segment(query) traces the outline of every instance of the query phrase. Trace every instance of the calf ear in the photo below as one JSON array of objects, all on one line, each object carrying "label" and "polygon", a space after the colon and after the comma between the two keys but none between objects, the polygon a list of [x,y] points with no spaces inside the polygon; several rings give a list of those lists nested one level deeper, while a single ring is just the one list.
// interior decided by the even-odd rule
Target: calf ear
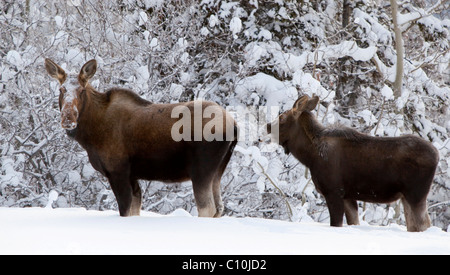
[{"label": "calf ear", "polygon": [[88,83],[89,80],[95,75],[97,67],[97,63],[95,59],[93,59],[84,64],[80,71],[78,78],[78,80],[80,84],[82,87],[86,87]]},{"label": "calf ear", "polygon": [[303,107],[309,99],[310,99],[308,95],[304,95],[300,97],[296,100],[296,101],[293,106],[293,109],[301,111],[303,110]]},{"label": "calf ear", "polygon": [[65,72],[61,67],[51,60],[47,58],[45,60],[45,68],[47,72],[48,72],[50,76],[56,79],[60,82],[61,86],[65,81],[67,76]]},{"label": "calf ear", "polygon": [[319,97],[315,95],[311,98],[307,95],[303,95],[294,103],[293,108],[294,110],[299,111],[310,111],[314,110],[317,105],[319,101]]},{"label": "calf ear", "polygon": [[314,110],[319,102],[320,98],[318,96],[314,95],[313,95],[312,99],[309,99],[306,103],[304,107],[304,110],[310,111]]}]

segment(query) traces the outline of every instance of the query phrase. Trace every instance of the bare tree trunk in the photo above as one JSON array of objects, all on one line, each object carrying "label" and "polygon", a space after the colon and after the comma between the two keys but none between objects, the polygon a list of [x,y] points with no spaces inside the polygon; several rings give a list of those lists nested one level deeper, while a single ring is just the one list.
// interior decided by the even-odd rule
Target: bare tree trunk
[{"label": "bare tree trunk", "polygon": [[[345,91],[348,86],[349,78],[346,72],[346,68],[345,64],[350,58],[346,56],[339,59],[339,68],[338,81],[336,91],[336,97],[339,101],[345,97]],[[348,0],[344,0],[342,10],[342,27],[344,31],[342,34],[341,39],[344,40],[348,39],[349,37],[347,30],[345,30],[349,23],[353,7],[352,2]]]},{"label": "bare tree trunk", "polygon": [[351,9],[350,8],[350,4],[348,0],[344,0],[343,5],[342,23],[342,27],[345,28],[346,28],[349,22],[350,13]]},{"label": "bare tree trunk", "polygon": [[392,17],[394,26],[394,30],[396,47],[397,56],[396,71],[396,76],[394,84],[394,97],[397,98],[401,96],[402,90],[403,65],[404,51],[402,35],[402,31],[400,29],[398,25],[398,6],[396,0],[390,0],[391,5]]}]

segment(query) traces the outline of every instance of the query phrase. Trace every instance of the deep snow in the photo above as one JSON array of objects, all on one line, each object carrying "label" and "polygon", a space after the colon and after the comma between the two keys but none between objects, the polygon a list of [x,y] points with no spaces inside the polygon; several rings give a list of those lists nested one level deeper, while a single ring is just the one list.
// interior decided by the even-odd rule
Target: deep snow
[{"label": "deep snow", "polygon": [[215,254],[381,254],[450,254],[450,234],[434,226],[423,233],[409,233],[404,226],[394,225],[380,227],[371,225],[345,226],[341,228],[333,228],[325,224],[310,222],[295,223],[283,221],[254,218],[244,218],[224,217],[216,219],[193,217],[184,210],[178,209],[168,216],[149,212],[142,212],[140,217],[121,218],[115,211],[88,211],[82,208],[71,209],[31,208],[0,208],[0,254]]}]

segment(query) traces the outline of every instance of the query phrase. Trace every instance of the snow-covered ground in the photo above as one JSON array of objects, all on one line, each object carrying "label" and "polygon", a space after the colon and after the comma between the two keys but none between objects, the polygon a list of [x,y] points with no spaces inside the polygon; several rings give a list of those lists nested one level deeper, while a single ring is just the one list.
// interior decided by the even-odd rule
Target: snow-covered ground
[{"label": "snow-covered ground", "polygon": [[178,209],[168,216],[149,212],[142,212],[140,217],[121,218],[115,211],[90,211],[80,208],[75,209],[27,208],[0,208],[0,254],[216,254],[375,254],[450,254],[450,233],[443,231],[439,228],[433,227],[422,233],[409,233],[404,226],[393,225],[382,227],[369,225],[347,226],[340,228],[333,228],[321,223],[294,223],[267,219],[223,217],[219,219],[213,219],[193,217],[184,210]]}]

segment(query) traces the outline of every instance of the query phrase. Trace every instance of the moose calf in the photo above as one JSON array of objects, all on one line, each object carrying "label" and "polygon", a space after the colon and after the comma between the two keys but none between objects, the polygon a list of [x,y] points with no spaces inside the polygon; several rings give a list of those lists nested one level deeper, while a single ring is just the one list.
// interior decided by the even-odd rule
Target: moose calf
[{"label": "moose calf", "polygon": [[266,126],[270,135],[274,126],[279,126],[279,136],[272,136],[284,149],[286,154],[292,153],[300,162],[310,169],[313,182],[316,188],[325,198],[330,214],[330,226],[342,226],[344,213],[349,225],[359,225],[357,200],[375,203],[389,203],[401,199],[404,207],[407,227],[407,231],[423,231],[430,227],[431,223],[427,210],[427,196],[430,189],[439,159],[438,150],[428,142],[418,137],[411,135],[406,135],[399,137],[374,137],[363,134],[349,128],[326,128],[319,123],[311,112],[319,102],[319,97],[303,95],[294,104],[292,109],[281,114],[275,122]]}]

